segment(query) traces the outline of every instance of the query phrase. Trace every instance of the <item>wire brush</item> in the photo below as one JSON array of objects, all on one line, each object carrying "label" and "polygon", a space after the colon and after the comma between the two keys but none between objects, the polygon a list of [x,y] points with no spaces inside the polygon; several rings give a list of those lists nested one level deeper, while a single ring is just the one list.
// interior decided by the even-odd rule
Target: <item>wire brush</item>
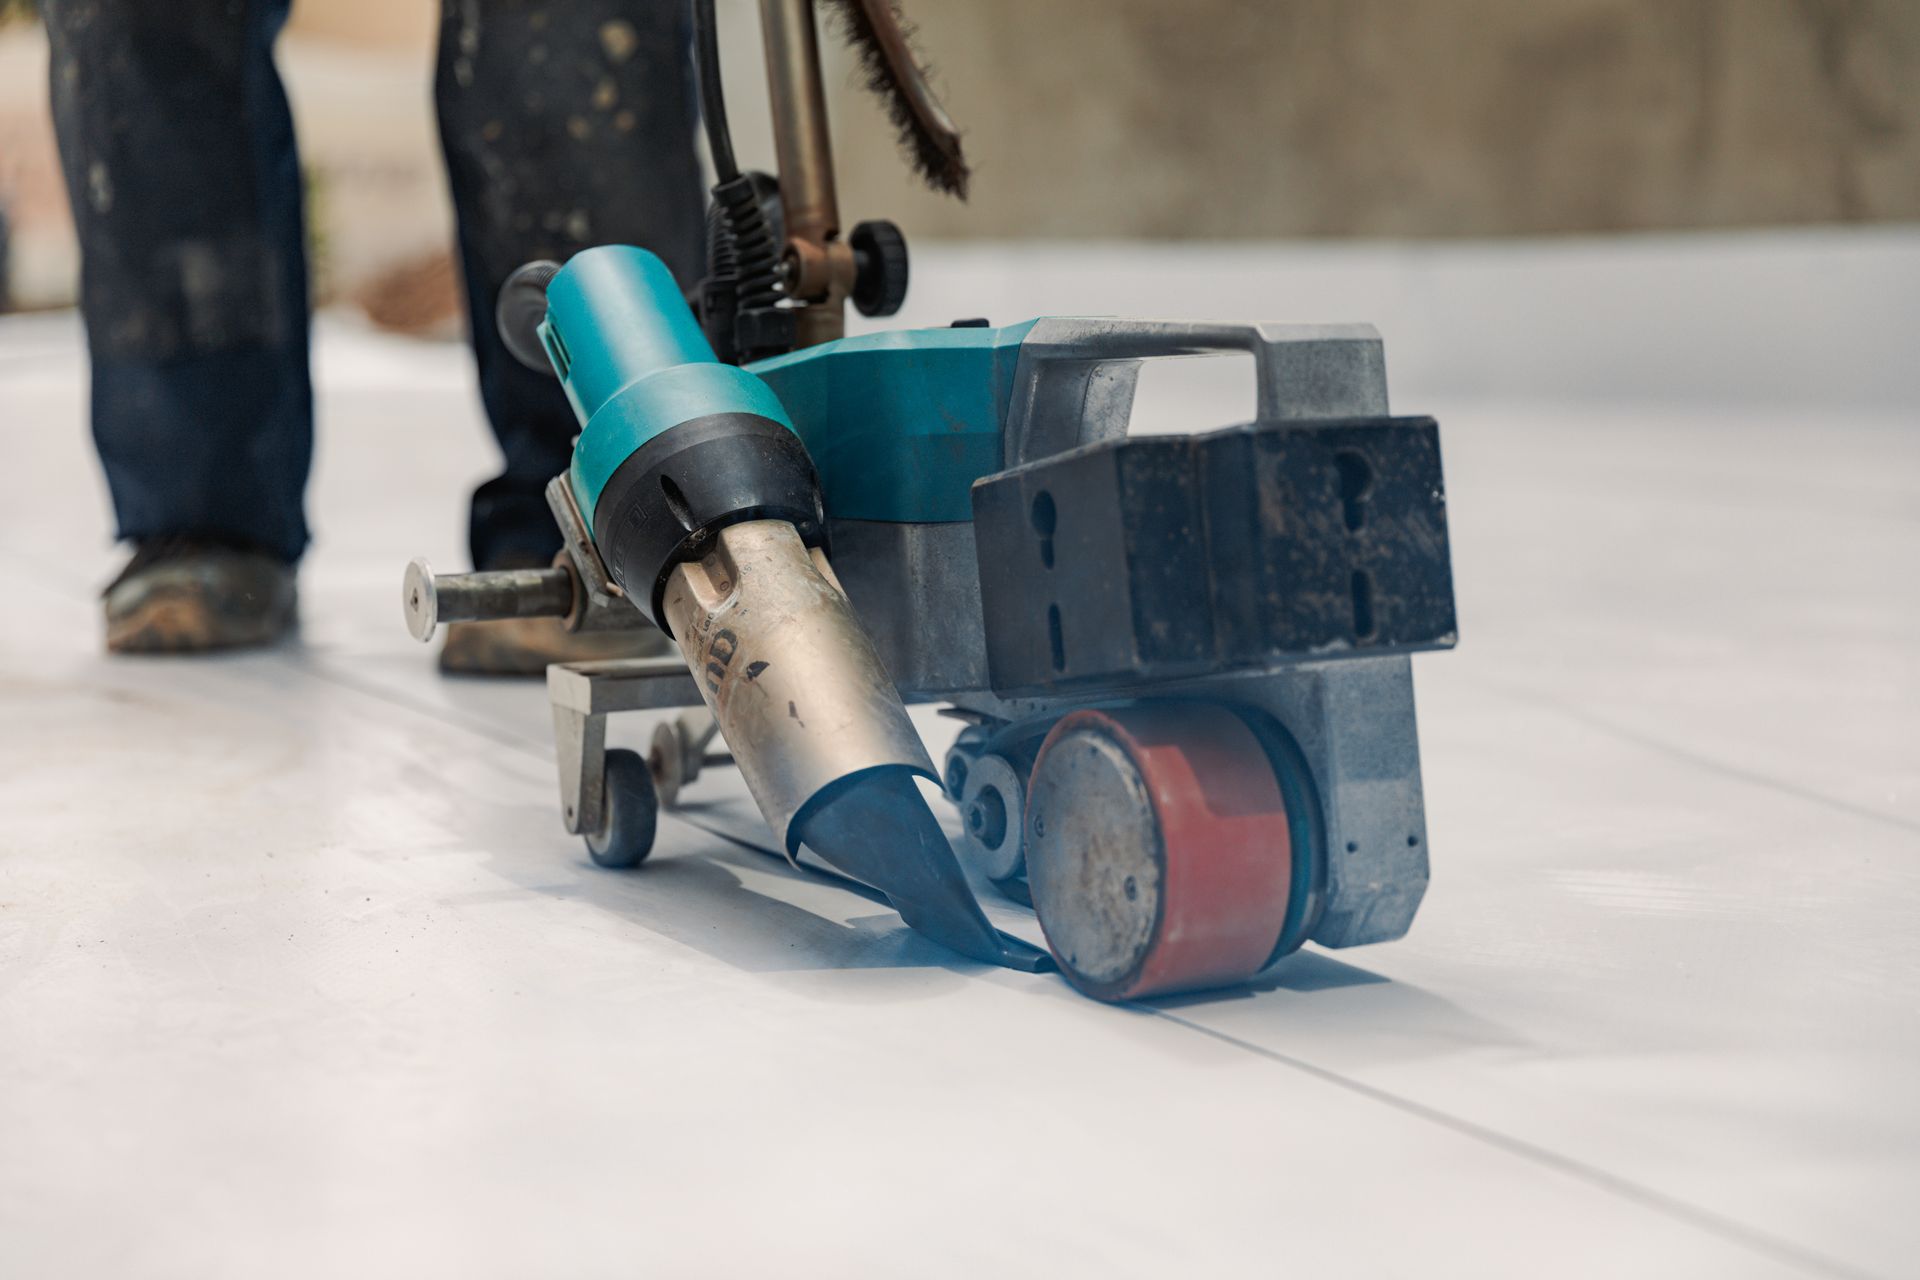
[{"label": "wire brush", "polygon": [[866,87],[884,101],[889,119],[896,128],[902,153],[931,188],[965,200],[970,175],[957,130],[927,84],[927,70],[921,65],[910,44],[914,29],[904,21],[897,0],[820,0],[836,21],[843,37],[858,56]]}]

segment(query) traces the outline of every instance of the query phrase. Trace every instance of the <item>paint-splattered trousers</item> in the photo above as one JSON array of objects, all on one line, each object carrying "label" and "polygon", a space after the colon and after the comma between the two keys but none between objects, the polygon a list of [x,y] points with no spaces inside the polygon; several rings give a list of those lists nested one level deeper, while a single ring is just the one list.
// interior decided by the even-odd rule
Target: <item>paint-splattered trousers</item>
[{"label": "paint-splattered trousers", "polygon": [[[42,0],[51,43],[53,112],[82,253],[82,303],[92,358],[92,427],[123,539],[192,531],[257,545],[294,561],[308,544],[303,498],[312,448],[308,286],[301,181],[291,114],[271,55],[288,0]],[[684,0],[444,0],[434,95],[452,201],[482,399],[505,459],[504,472],[474,492],[469,536],[476,565],[552,555],[559,541],[541,491],[566,466],[576,425],[556,382],[517,364],[502,347],[490,318],[498,288],[515,266],[606,242],[652,247],[690,287],[702,269],[702,197]]]}]

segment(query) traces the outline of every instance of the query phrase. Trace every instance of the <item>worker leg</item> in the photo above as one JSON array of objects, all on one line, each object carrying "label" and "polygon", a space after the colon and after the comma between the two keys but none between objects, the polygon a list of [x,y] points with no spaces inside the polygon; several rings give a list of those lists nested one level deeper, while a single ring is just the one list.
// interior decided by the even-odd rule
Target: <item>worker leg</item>
[{"label": "worker leg", "polygon": [[311,394],[307,364],[308,322],[300,187],[291,116],[270,55],[288,0],[42,0],[52,51],[51,83],[54,120],[82,255],[81,297],[91,354],[93,429],[122,537],[138,541],[174,534],[196,534],[256,546],[291,563],[307,544],[302,498],[311,454]]},{"label": "worker leg", "polygon": [[582,248],[605,243],[636,244],[659,253],[687,289],[703,271],[703,193],[694,143],[696,125],[686,0],[571,0],[567,3],[531,4],[499,0],[444,0],[435,94],[453,201],[482,398],[504,457],[505,470],[474,493],[470,533],[474,563],[482,567],[552,557],[560,538],[542,496],[546,481],[566,468],[578,426],[554,378],[524,368],[507,353],[494,330],[493,309],[500,286],[511,271],[533,258],[565,259]]}]

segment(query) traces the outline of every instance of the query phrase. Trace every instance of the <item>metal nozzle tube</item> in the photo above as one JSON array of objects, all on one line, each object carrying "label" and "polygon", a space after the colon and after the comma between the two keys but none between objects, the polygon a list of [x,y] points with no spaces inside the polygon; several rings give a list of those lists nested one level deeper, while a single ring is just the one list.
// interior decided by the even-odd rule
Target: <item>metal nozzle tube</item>
[{"label": "metal nozzle tube", "polygon": [[937,778],[896,690],[820,550],[807,549],[793,524],[759,519],[724,527],[706,557],[674,566],[663,595],[663,608],[686,660],[755,800],[791,858],[803,843],[828,864],[882,891],[911,927],[971,958],[1034,972],[1050,963],[1043,952],[998,933],[987,920],[914,778]]},{"label": "metal nozzle tube", "polygon": [[823,790],[853,774],[883,766],[899,766],[932,779],[937,775],[891,681],[821,554],[809,551],[792,525],[775,519],[729,525],[704,559],[675,566],[662,599],[673,633],[761,811],[791,854],[798,843],[793,821]]},{"label": "metal nozzle tube", "polygon": [[403,585],[403,604],[409,631],[418,641],[429,641],[439,623],[533,617],[567,617],[573,610],[576,591],[573,573],[562,567],[435,575],[426,559],[417,559],[408,564]]}]

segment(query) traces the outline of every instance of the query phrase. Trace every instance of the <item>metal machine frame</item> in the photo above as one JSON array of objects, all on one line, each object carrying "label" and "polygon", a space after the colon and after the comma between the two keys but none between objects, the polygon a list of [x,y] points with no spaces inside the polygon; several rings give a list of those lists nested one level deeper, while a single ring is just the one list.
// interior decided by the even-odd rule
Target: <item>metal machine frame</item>
[{"label": "metal machine frame", "polygon": [[[779,180],[738,171],[725,119],[712,0],[697,2],[695,50],[715,171],[712,268],[699,291],[701,342],[673,279],[641,249],[610,247],[516,271],[498,302],[502,339],[525,364],[559,373],[585,429],[572,469],[546,489],[564,541],[552,569],[435,579],[423,561],[408,569],[408,627],[423,641],[445,619],[559,616],[569,630],[672,629],[678,656],[556,665],[547,672],[564,822],[603,867],[633,867],[652,849],[656,813],[698,777],[722,722],[758,808],[789,857],[806,843],[827,863],[882,890],[909,923],[970,957],[1032,970],[1048,958],[989,927],[954,856],[1035,911],[1067,980],[1101,1000],[1235,983],[1310,941],[1338,948],[1404,935],[1428,884],[1428,853],[1409,654],[1456,642],[1438,427],[1430,418],[1389,418],[1382,343],[1370,326],[1282,326],[1052,318],[990,331],[980,322],[843,339],[844,304],[893,315],[908,285],[905,240],[889,222],[840,231],[811,0],[760,0]],[[929,185],[962,195],[967,176],[958,138],[909,48],[890,0],[833,0]],[[1254,422],[1180,440],[1126,438],[1143,360],[1228,353],[1251,355],[1257,384]],[[939,774],[963,828],[951,849],[910,781],[932,765],[901,703],[941,704],[965,723]],[[610,714],[699,707],[657,724],[649,760],[606,746]],[[819,689],[830,713],[799,710]],[[683,404],[667,388],[704,387]]]},{"label": "metal machine frame", "polygon": [[[1264,670],[1160,682],[1125,690],[1122,697],[1215,700],[1263,710],[1288,730],[1310,773],[1320,816],[1311,939],[1332,948],[1389,940],[1407,931],[1427,884],[1427,845],[1410,662],[1404,654],[1292,661]],[[1385,415],[1387,396],[1381,340],[1370,326],[1254,326],[1057,318],[1039,320],[1023,343],[1002,442],[1008,467],[1125,436],[1140,364],[1144,359],[1243,352],[1254,357],[1257,415],[1263,422]],[[923,522],[833,521],[834,563],[847,594],[907,702],[951,704],[956,714],[984,727],[971,741],[1015,725],[1031,735],[1074,708],[1111,702],[1116,694],[1003,698],[991,688],[973,525]],[[568,831],[588,836],[605,817],[606,717],[620,712],[701,706],[701,698],[683,661],[670,658],[559,664],[548,672],[563,813]],[[648,625],[609,578],[563,479],[547,491],[566,539],[564,556],[577,580],[576,626],[604,617]]]}]

